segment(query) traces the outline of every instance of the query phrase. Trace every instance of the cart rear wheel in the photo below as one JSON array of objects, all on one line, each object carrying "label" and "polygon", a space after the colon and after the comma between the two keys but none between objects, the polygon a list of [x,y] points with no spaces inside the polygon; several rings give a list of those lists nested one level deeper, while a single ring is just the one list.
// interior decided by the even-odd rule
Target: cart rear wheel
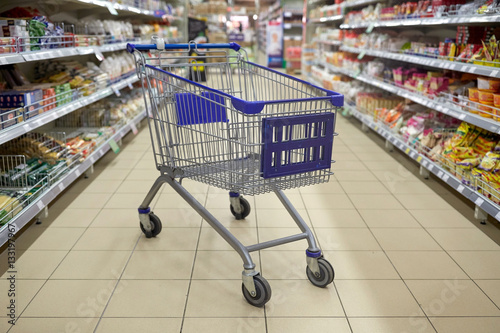
[{"label": "cart rear wheel", "polygon": [[248,201],[242,197],[240,195],[240,204],[242,208],[242,212],[240,214],[236,213],[232,205],[230,205],[230,209],[232,214],[234,215],[237,220],[239,220],[243,219],[248,216],[251,210],[251,207]]},{"label": "cart rear wheel", "polygon": [[152,212],[149,212],[149,217],[151,225],[151,231],[146,231],[143,226],[140,222],[140,227],[142,231],[146,236],[146,238],[156,237],[161,231],[162,229],[162,224],[159,218]]},{"label": "cart rear wheel", "polygon": [[256,274],[253,279],[255,286],[256,291],[256,295],[252,296],[245,287],[242,283],[242,291],[244,296],[248,303],[252,305],[257,307],[261,307],[265,305],[270,299],[272,294],[270,285],[269,285],[268,281],[261,276]]},{"label": "cart rear wheel", "polygon": [[333,282],[334,278],[334,270],[331,264],[324,258],[318,259],[319,272],[319,276],[316,276],[307,266],[306,273],[308,278],[312,284],[318,287],[324,288],[329,284]]}]

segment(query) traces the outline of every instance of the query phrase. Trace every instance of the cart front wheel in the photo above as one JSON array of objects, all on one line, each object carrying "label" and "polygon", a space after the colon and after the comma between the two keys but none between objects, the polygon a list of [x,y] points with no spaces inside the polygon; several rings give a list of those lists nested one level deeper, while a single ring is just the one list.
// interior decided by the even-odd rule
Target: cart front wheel
[{"label": "cart front wheel", "polygon": [[243,219],[249,215],[251,210],[251,207],[248,201],[242,197],[240,197],[240,206],[241,204],[242,212],[240,213],[236,213],[232,205],[230,205],[230,209],[232,214],[234,215],[237,220],[239,220]]},{"label": "cart front wheel", "polygon": [[272,294],[270,285],[269,285],[268,281],[261,276],[257,275],[253,277],[253,279],[255,285],[256,295],[252,296],[245,287],[242,283],[242,291],[244,296],[248,303],[252,305],[257,307],[261,307],[265,305],[270,299]]},{"label": "cart front wheel", "polygon": [[140,227],[142,231],[146,236],[146,238],[156,237],[161,231],[162,229],[162,224],[159,218],[152,212],[151,213],[150,211],[149,216],[151,227],[151,231],[149,231],[145,230],[142,224],[143,223],[140,223]]},{"label": "cart front wheel", "polygon": [[334,278],[334,270],[331,264],[324,258],[320,258],[318,261],[319,270],[319,274],[317,277],[307,266],[306,273],[308,278],[312,284],[318,287],[324,288],[329,284],[333,282]]}]

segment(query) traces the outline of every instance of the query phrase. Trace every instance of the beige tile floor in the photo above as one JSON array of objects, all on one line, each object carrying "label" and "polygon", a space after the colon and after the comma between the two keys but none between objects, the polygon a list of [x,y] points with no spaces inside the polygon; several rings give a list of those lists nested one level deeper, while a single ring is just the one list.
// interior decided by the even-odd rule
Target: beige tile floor
[{"label": "beige tile floor", "polygon": [[[104,333],[151,332],[252,332],[259,333],[332,332],[341,333],[466,332],[491,333],[500,331],[500,247],[469,220],[470,208],[465,206],[458,209],[445,198],[453,196],[444,189],[435,191],[427,185],[437,182],[422,180],[395,160],[397,153],[388,153],[359,130],[355,122],[339,116],[334,152],[336,174],[329,184],[289,191],[291,200],[313,229],[326,256],[336,269],[336,282],[323,290],[311,285],[305,275],[305,240],[254,254],[256,265],[273,287],[273,298],[263,309],[256,309],[247,304],[241,294],[241,260],[220,237],[169,188],[164,187],[151,206],[163,222],[163,231],[157,238],[147,240],[140,231],[136,209],[156,176],[147,130],[142,130],[136,137],[128,136],[121,154],[107,154],[96,166],[95,171],[88,179],[82,178],[51,207],[49,217],[40,225],[32,225],[18,240],[18,323],[12,328],[6,324],[5,311],[1,312],[0,331],[19,332],[100,332]],[[293,222],[273,195],[248,197],[253,211],[245,221],[235,221],[229,213],[227,193],[186,179],[184,185],[245,243],[261,241],[295,232]],[[5,271],[6,258],[0,254],[1,272]],[[8,283],[2,275],[0,290],[5,291]],[[0,307],[5,309],[7,299],[2,294]]]}]

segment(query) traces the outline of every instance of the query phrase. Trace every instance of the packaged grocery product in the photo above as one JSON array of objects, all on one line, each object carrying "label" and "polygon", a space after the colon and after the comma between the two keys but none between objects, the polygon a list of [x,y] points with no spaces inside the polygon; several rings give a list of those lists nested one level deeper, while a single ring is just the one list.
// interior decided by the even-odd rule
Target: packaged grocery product
[{"label": "packaged grocery product", "polygon": [[477,138],[474,143],[474,151],[479,154],[484,155],[488,152],[490,152],[496,145],[498,141],[499,140],[494,139],[491,134],[482,134],[477,137]]},{"label": "packaged grocery product", "polygon": [[498,108],[500,108],[500,93],[495,93],[494,96],[494,106]]},{"label": "packaged grocery product", "polygon": [[471,158],[465,159],[461,161],[458,161],[456,164],[464,169],[470,170],[471,168],[476,167],[481,163],[482,159],[477,157],[475,158]]},{"label": "packaged grocery product", "polygon": [[486,171],[493,171],[500,159],[500,154],[498,153],[492,152],[488,152],[483,158],[480,163],[478,167],[480,169]]},{"label": "packaged grocery product", "polygon": [[477,81],[478,83],[478,89],[487,92],[496,92],[500,91],[500,80],[491,78],[484,78],[478,77]]},{"label": "packaged grocery product", "polygon": [[452,146],[461,146],[461,145],[464,141],[470,130],[471,129],[469,124],[465,122],[462,122],[452,138],[450,142],[451,147]]},{"label": "packaged grocery product", "polygon": [[469,100],[476,102],[480,101],[479,100],[479,90],[476,88],[470,88],[468,89],[469,93]]},{"label": "packaged grocery product", "polygon": [[489,105],[494,103],[493,93],[479,90],[478,94],[479,100],[480,103]]}]

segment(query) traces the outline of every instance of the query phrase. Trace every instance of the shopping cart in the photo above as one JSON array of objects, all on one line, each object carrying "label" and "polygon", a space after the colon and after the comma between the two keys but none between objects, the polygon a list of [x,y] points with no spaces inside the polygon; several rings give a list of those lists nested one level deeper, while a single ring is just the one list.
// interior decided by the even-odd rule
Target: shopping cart
[{"label": "shopping cart", "polygon": [[[157,236],[162,230],[161,220],[150,210],[149,205],[163,183],[167,183],[222,236],[243,259],[242,292],[247,301],[254,306],[263,306],[271,297],[271,285],[256,271],[251,252],[303,239],[309,241],[306,253],[306,275],[315,286],[325,287],[334,280],[334,271],[329,262],[325,260],[310,229],[281,190],[328,182],[330,175],[332,149],[335,123],[335,111],[343,105],[343,95],[314,86],[306,82],[247,61],[246,54],[237,44],[164,44],[160,39],[157,44],[139,45],[129,44],[126,49],[135,56],[138,76],[142,82],[149,115],[148,121],[156,166],[161,173],[139,208],[140,226],[147,238]],[[249,246],[245,246],[180,184],[184,177],[229,191],[230,210],[237,220],[244,219],[250,212],[250,205],[241,195],[253,195],[274,192],[300,229],[302,233]],[[206,85],[186,79],[200,71],[199,64],[188,54],[195,49],[204,49],[207,61],[203,64],[207,79]],[[237,53],[229,53],[230,48]]]}]

